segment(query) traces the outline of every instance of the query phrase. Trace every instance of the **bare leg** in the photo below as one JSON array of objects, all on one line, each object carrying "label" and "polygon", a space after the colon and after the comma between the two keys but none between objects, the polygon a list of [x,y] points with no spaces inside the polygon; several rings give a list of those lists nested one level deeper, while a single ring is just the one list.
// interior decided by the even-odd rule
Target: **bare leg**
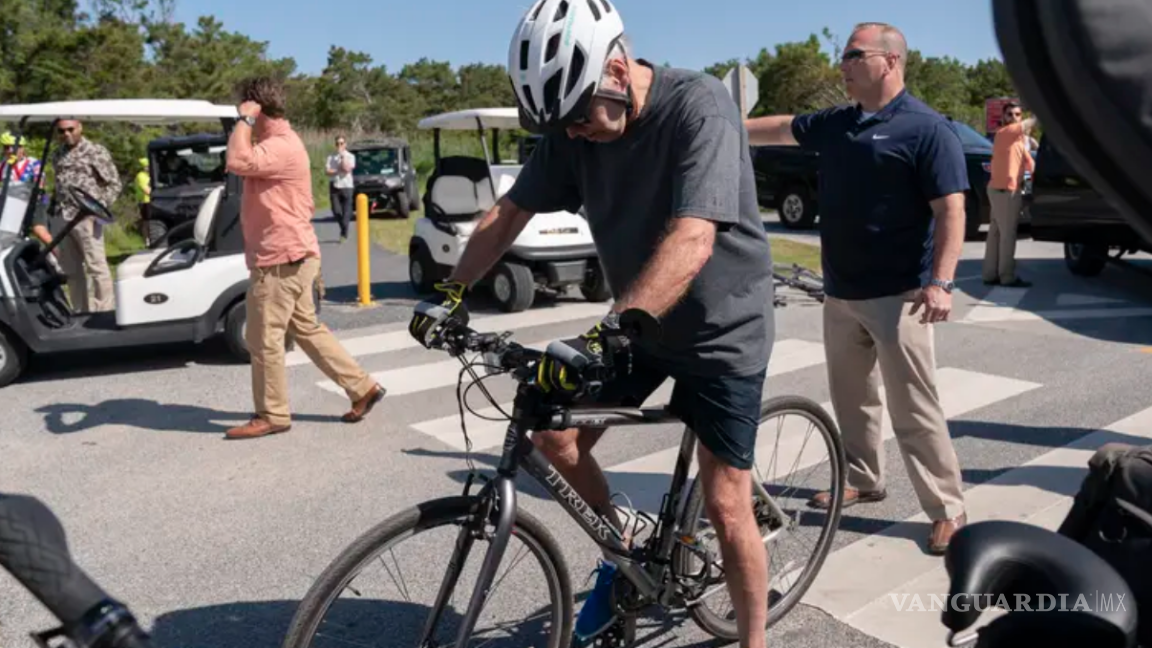
[{"label": "bare leg", "polygon": [[611,502],[611,495],[605,475],[590,452],[604,432],[604,428],[574,428],[562,431],[536,432],[532,438],[534,443],[582,498],[587,502],[598,515],[605,517],[619,530],[623,531],[623,524]]},{"label": "bare leg", "polygon": [[761,537],[752,508],[751,471],[736,469],[719,460],[701,443],[698,450],[700,468],[699,477],[703,483],[706,511],[718,535],[728,589],[736,612],[740,648],[765,648],[765,628],[767,620],[768,560],[767,549]]}]

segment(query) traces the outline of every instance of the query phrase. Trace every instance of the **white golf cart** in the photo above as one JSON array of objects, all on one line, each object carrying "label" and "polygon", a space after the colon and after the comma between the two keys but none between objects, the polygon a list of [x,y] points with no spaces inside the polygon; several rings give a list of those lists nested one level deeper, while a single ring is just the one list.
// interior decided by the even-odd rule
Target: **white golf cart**
[{"label": "white golf cart", "polygon": [[[47,260],[56,247],[83,218],[94,218],[107,225],[114,218],[109,208],[84,191],[71,191],[82,212],[54,235],[50,247],[29,236],[34,209],[45,209],[40,183],[42,177],[28,183],[16,183],[6,172],[0,189],[0,388],[20,377],[30,355],[183,342],[200,342],[223,332],[230,351],[243,362],[249,359],[244,337],[247,276],[239,218],[241,179],[229,175],[224,185],[214,188],[202,205],[194,225],[194,236],[166,248],[141,251],[124,260],[115,272],[115,312],[81,313],[70,306],[63,290],[66,281]],[[0,121],[18,123],[21,134],[29,123],[54,124],[59,119],[76,119],[85,122],[117,121],[151,125],[214,121],[229,133],[238,117],[236,108],[195,100],[132,99],[79,101],[0,106]],[[50,136],[41,156],[43,175],[53,142]]]},{"label": "white golf cart", "polygon": [[[425,118],[418,123],[419,128],[434,130],[435,169],[425,189],[423,217],[417,221],[409,246],[409,271],[412,287],[420,294],[431,292],[434,284],[446,277],[457,262],[479,220],[512,186],[523,165],[501,163],[499,149],[499,132],[519,129],[518,112],[513,108],[485,108],[457,111]],[[577,284],[585,298],[595,302],[606,301],[611,297],[587,221],[581,214],[562,211],[535,215],[506,254],[493,268],[482,284],[488,286],[502,310],[509,312],[523,311],[532,305],[537,289],[560,291]],[[443,129],[477,131],[485,157],[441,156],[441,133]],[[485,133],[492,130],[491,147]]]}]

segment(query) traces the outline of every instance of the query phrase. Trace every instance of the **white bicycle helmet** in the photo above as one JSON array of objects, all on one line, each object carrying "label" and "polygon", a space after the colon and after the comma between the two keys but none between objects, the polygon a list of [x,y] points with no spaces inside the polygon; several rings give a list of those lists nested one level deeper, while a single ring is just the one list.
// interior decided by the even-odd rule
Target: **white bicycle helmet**
[{"label": "white bicycle helmet", "polygon": [[519,107],[522,126],[530,132],[541,134],[562,130],[585,115],[588,105],[599,86],[605,63],[624,31],[623,23],[615,7],[607,0],[538,0],[524,16],[515,31],[510,44],[508,70]]}]

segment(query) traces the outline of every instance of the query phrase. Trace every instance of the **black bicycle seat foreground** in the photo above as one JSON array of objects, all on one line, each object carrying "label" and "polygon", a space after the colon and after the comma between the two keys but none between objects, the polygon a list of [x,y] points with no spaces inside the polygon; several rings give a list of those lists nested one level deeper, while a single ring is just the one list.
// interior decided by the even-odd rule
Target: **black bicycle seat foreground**
[{"label": "black bicycle seat foreground", "polygon": [[1037,115],[1045,133],[1080,174],[1115,207],[1142,237],[1152,242],[1152,185],[1147,180],[1152,164],[1152,42],[1152,5],[1146,0],[992,0],[995,32],[1008,72],[1026,107]]},{"label": "black bicycle seat foreground", "polygon": [[979,630],[977,648],[1133,648],[1136,644],[1138,615],[1133,594],[1123,578],[1109,564],[1086,547],[1062,535],[1037,526],[1011,521],[983,521],[964,526],[952,539],[944,559],[951,582],[947,607],[942,614],[942,623],[950,630],[949,645],[955,646],[965,642],[957,636],[972,626],[981,614],[1000,603],[1007,603],[1009,611]]},{"label": "black bicycle seat foreground", "polygon": [[74,563],[68,549],[64,530],[56,516],[41,502],[31,496],[0,494],[0,563],[62,623],[62,628],[32,636],[40,646],[47,646],[50,639],[61,636],[69,637],[78,648],[143,648],[149,645],[147,635],[140,630],[131,614],[123,605],[112,599]]}]

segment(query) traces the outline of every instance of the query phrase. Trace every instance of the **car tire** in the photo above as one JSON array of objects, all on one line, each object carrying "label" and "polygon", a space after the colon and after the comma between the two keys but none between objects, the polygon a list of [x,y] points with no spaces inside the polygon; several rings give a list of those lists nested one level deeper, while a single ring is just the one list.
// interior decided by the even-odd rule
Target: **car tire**
[{"label": "car tire", "polygon": [[165,239],[168,233],[168,227],[163,221],[155,220],[148,220],[145,226],[147,241],[147,246],[154,249],[167,246]]},{"label": "car tire", "polygon": [[421,208],[421,200],[419,195],[419,191],[414,191],[409,201],[409,211],[419,211]]},{"label": "car tire", "polygon": [[1074,243],[1067,242],[1064,245],[1064,257],[1066,265],[1073,274],[1080,276],[1092,277],[1100,274],[1108,262],[1108,247],[1100,244]]},{"label": "car tire", "polygon": [[0,388],[9,385],[22,375],[26,366],[28,357],[26,348],[22,341],[11,332],[0,325]]},{"label": "car tire", "polygon": [[393,195],[399,216],[403,219],[407,220],[410,216],[410,204],[409,199],[405,191],[399,191]]},{"label": "car tire", "polygon": [[242,299],[231,307],[225,317],[224,336],[229,352],[239,361],[245,363],[250,363],[251,358],[246,339],[246,301]]},{"label": "car tire", "polygon": [[980,234],[980,229],[986,213],[990,214],[990,209],[986,209],[987,203],[987,198],[975,191],[969,191],[966,196],[965,207],[965,240],[970,241],[977,240]]},{"label": "car tire", "polygon": [[580,287],[580,291],[587,301],[597,303],[607,301],[612,297],[611,292],[601,263],[597,259],[589,260],[588,268],[585,274],[585,278]]},{"label": "car tire", "polygon": [[410,285],[417,295],[430,294],[434,289],[435,284],[442,279],[444,275],[440,266],[434,260],[426,246],[419,242],[412,242],[409,248],[409,275]]},{"label": "car tire", "polygon": [[496,268],[491,280],[491,292],[502,311],[509,313],[520,312],[529,308],[534,301],[536,289],[535,281],[530,268],[522,264],[511,262],[501,262]]},{"label": "car tire", "polygon": [[782,225],[789,229],[800,230],[811,229],[814,225],[817,214],[817,209],[810,192],[806,188],[799,186],[791,186],[782,193],[777,209],[777,214]]}]

